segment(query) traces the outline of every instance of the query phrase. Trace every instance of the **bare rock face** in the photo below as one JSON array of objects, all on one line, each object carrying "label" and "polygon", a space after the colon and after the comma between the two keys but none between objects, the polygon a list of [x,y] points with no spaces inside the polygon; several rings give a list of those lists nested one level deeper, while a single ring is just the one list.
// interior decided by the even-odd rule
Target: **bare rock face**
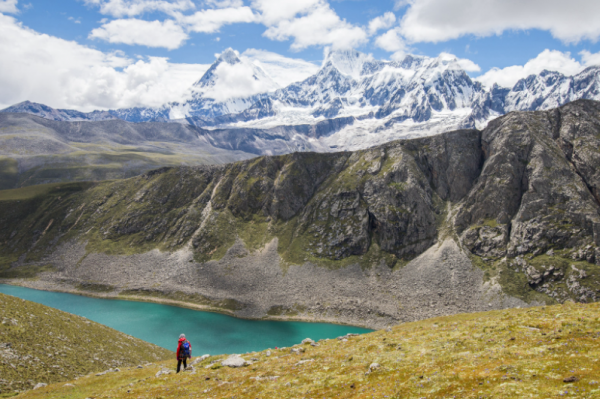
[{"label": "bare rock face", "polygon": [[135,178],[74,188],[64,187],[27,200],[7,202],[0,210],[0,276],[13,277],[39,272],[42,266],[52,265],[55,269],[39,275],[38,284],[58,284],[114,292],[162,296],[227,310],[244,317],[287,316],[315,318],[375,326],[451,313],[570,300],[593,301],[600,296],[600,102],[581,100],[547,112],[513,112],[490,123],[485,130],[461,130],[430,137],[396,141],[362,151],[327,154],[303,153],[258,158],[217,167],[186,167],[158,169]]}]

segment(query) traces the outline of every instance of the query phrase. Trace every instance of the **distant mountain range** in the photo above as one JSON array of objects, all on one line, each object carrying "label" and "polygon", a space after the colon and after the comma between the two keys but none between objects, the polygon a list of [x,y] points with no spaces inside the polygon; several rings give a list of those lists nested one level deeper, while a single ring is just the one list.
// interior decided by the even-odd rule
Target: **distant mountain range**
[{"label": "distant mountain range", "polygon": [[[572,77],[557,72],[545,71],[518,81],[512,89],[494,85],[489,89],[468,76],[457,59],[444,55],[435,58],[409,55],[399,61],[381,61],[354,50],[329,52],[317,74],[301,81],[280,89],[263,69],[245,59],[240,59],[235,51],[227,49],[191,88],[192,97],[183,103],[170,103],[158,108],[133,108],[85,113],[69,110],[58,110],[39,104],[24,102],[8,108],[1,112],[25,112],[60,121],[96,121],[110,119],[120,119],[131,122],[174,122],[212,129],[271,129],[281,126],[315,125],[331,119],[339,119],[330,130],[322,130],[318,137],[295,137],[303,143],[301,147],[318,151],[349,150],[364,148],[399,138],[425,136],[459,128],[484,128],[491,119],[512,111],[529,111],[550,109],[578,99],[600,99],[600,67],[593,66]],[[220,87],[222,70],[234,67],[244,72],[265,92],[240,98],[219,98],[224,95]],[[258,151],[269,153],[269,148],[265,147]]]}]

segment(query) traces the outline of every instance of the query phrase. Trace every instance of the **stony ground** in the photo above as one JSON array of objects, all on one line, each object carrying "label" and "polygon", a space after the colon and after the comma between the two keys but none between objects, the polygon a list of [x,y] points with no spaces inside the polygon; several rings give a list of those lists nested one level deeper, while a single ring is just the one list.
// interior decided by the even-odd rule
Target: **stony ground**
[{"label": "stony ground", "polygon": [[70,380],[92,372],[98,372],[166,359],[174,356],[172,352],[83,318],[42,305],[0,293],[0,395],[12,395],[17,391],[31,389],[39,383],[51,383]]},{"label": "stony ground", "polygon": [[[563,397],[594,398],[600,397],[600,304],[568,304],[563,305],[456,315],[403,324],[393,328],[359,336],[353,336],[246,354],[231,358],[227,355],[202,358],[184,373],[174,374],[175,361],[168,361],[99,376],[90,375],[68,383],[56,384],[23,394],[23,398],[269,398],[537,398]],[[232,364],[237,360],[246,365],[235,368],[222,365],[227,358]]]}]

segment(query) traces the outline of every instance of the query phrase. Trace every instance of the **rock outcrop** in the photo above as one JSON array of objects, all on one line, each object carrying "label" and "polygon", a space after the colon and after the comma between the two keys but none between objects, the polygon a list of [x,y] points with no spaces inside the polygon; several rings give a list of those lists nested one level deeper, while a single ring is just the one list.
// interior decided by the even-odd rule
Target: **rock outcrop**
[{"label": "rock outcrop", "polygon": [[548,112],[515,112],[494,120],[485,130],[461,130],[430,137],[393,142],[361,151],[326,154],[301,153],[259,158],[221,166],[162,168],[128,180],[99,183],[85,189],[70,190],[68,185],[29,200],[5,202],[0,212],[0,250],[4,278],[38,273],[39,280],[27,283],[103,291],[117,295],[157,296],[219,308],[244,317],[292,317],[340,321],[376,327],[438,315],[567,300],[594,301],[600,293],[600,103],[582,100]]}]

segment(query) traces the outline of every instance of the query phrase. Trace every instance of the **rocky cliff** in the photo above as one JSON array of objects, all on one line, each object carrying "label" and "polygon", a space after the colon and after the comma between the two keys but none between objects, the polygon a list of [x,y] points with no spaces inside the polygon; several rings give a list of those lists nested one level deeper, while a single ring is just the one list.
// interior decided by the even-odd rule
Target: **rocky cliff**
[{"label": "rocky cliff", "polygon": [[[27,285],[55,289],[101,290],[108,295],[129,295],[167,298],[219,309],[246,317],[292,317],[346,322],[374,327],[437,315],[574,300],[595,301],[600,293],[600,190],[600,103],[583,100],[549,111],[511,113],[490,123],[485,130],[461,130],[430,137],[393,142],[361,151],[324,154],[302,153],[260,158],[221,166],[163,168],[130,179],[86,185],[54,187],[44,195],[28,199],[5,200],[0,210],[1,274]],[[37,274],[35,281],[22,279]]]}]

